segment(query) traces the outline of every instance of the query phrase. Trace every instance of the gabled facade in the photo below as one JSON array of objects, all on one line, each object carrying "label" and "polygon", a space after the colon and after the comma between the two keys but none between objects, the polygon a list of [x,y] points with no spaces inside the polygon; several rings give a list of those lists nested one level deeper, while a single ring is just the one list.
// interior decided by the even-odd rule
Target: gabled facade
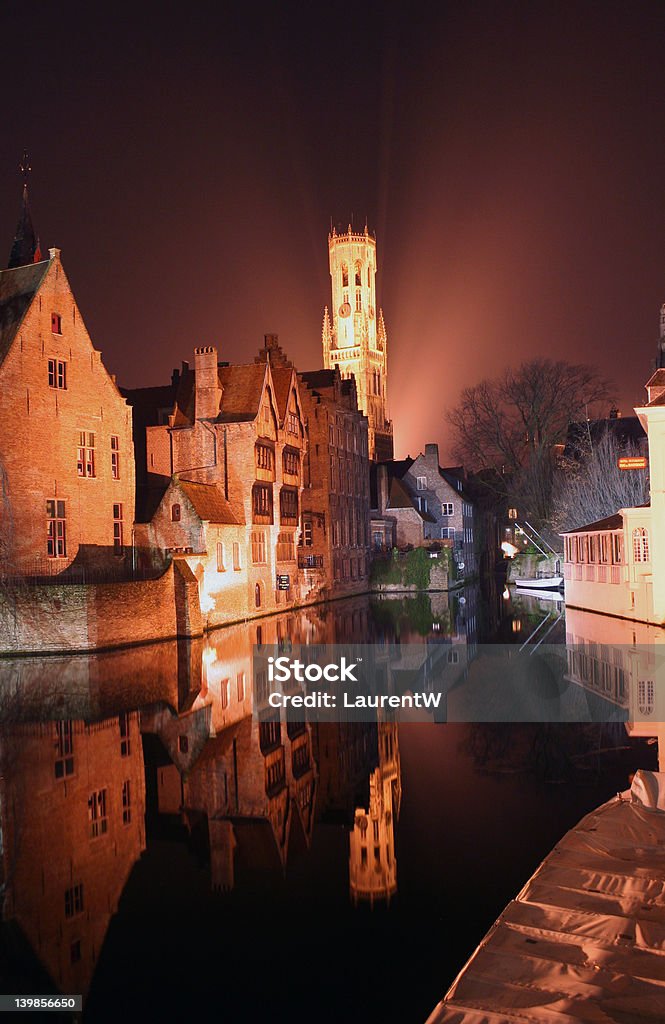
[{"label": "gabled facade", "polygon": [[90,339],[62,265],[59,249],[51,249],[47,260],[0,271],[0,391],[3,396],[3,415],[0,421],[0,492],[2,496],[0,535],[0,573],[18,576],[44,576],[89,569],[123,573],[129,568],[134,518],[134,460],[131,412]]},{"label": "gabled facade", "polygon": [[301,390],[307,425],[308,443],[306,486],[303,492],[303,527],[301,537],[300,560],[305,571],[320,569],[327,592],[337,594],[367,589],[369,568],[369,492],[368,421],[359,409],[354,378],[343,380],[338,368],[300,374]]},{"label": "gabled facade", "polygon": [[454,557],[464,576],[476,574],[478,561],[475,546],[474,505],[464,488],[461,471],[444,469],[439,464],[438,444],[426,444],[425,451],[414,458],[380,464],[376,467],[376,479],[372,521],[373,545],[376,550],[383,550],[389,536],[384,523],[394,522],[393,543],[398,547],[419,546],[437,541],[449,543],[453,547]]},{"label": "gabled facade", "polygon": [[[217,544],[234,545],[238,526],[245,527],[240,563],[247,591],[236,606],[228,594],[201,590],[201,607],[211,624],[269,612],[300,599],[297,560],[303,458],[306,446],[304,420],[301,409],[296,371],[274,374],[268,358],[237,367],[219,363],[215,347],[196,348],[193,370],[186,363],[176,382],[175,400],[167,421],[146,426],[146,469],[153,482],[162,478],[164,489],[175,473],[183,486],[188,482],[212,487],[232,511],[235,522],[215,525],[226,528],[227,541],[214,539],[215,548],[206,550],[207,566],[202,573],[207,581],[216,572]],[[141,391],[128,392],[130,402],[141,403]],[[166,506],[160,505],[159,521],[162,525]],[[196,528],[195,518],[188,526]],[[213,535],[207,532],[206,544]]]}]

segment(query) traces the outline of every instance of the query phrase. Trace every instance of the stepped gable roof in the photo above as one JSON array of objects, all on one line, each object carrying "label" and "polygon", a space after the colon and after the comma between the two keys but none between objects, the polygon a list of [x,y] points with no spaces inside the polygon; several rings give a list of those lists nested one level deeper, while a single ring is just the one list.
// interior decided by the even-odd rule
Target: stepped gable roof
[{"label": "stepped gable roof", "polygon": [[224,525],[238,525],[242,521],[234,510],[230,502],[226,499],[218,486],[214,484],[208,484],[184,480],[180,478],[178,482],[181,489],[187,496],[199,517],[203,521]]},{"label": "stepped gable roof", "polygon": [[0,271],[0,366],[4,362],[25,316],[42,284],[51,263],[50,259],[35,263]]}]

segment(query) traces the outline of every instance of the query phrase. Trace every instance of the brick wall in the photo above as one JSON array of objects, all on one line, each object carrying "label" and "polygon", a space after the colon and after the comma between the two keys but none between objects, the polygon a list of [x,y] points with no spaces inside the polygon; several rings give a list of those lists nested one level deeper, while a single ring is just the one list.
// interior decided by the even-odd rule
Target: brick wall
[{"label": "brick wall", "polygon": [[[2,500],[2,540],[0,544],[0,563],[5,571],[31,574],[60,573],[74,560],[92,567],[119,563],[114,551],[114,505],[121,505],[124,547],[130,547],[134,514],[134,464],[131,411],[102,363],[101,354],[94,350],[58,256],[54,254],[41,286],[0,369],[3,414],[0,420],[0,477]],[[47,499],[64,500],[66,539],[65,557],[47,557]],[[94,435],[94,475],[80,475],[78,467],[79,434]],[[63,387],[49,386],[49,359],[65,365]],[[111,437],[118,437],[119,479],[112,477]],[[52,330],[52,314],[59,316],[60,332]]]}]

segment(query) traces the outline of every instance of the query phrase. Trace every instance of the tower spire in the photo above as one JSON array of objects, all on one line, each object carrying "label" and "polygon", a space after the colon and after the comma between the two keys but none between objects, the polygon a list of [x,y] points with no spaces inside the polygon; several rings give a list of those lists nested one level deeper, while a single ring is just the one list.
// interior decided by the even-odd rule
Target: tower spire
[{"label": "tower spire", "polygon": [[7,268],[13,268],[39,262],[41,258],[41,253],[39,239],[34,230],[28,200],[28,180],[31,169],[28,153],[24,152],[19,168],[23,184],[21,210]]}]

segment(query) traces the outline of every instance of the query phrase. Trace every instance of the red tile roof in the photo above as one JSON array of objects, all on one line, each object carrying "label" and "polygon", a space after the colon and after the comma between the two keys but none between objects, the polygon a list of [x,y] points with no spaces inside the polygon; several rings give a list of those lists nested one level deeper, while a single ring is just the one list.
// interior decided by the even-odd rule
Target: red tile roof
[{"label": "red tile roof", "polygon": [[230,502],[226,499],[218,486],[213,484],[206,484],[179,479],[178,483],[182,491],[186,494],[199,518],[203,521],[210,522],[215,524],[236,525],[242,522],[242,518],[238,515],[238,510],[234,510]]}]

